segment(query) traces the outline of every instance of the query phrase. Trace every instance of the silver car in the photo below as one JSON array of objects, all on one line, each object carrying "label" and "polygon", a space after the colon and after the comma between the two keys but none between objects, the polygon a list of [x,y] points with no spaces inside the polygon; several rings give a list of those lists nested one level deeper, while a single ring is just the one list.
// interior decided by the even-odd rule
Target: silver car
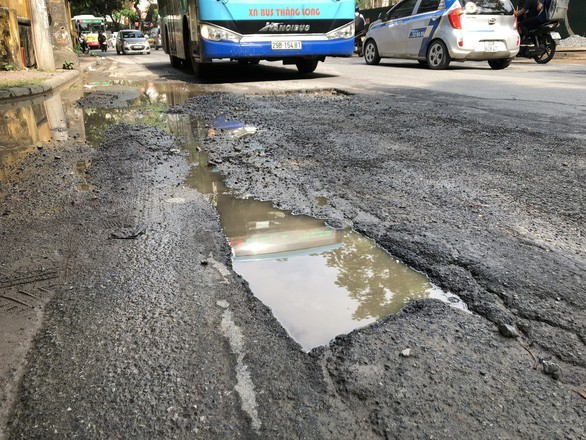
[{"label": "silver car", "polygon": [[519,50],[519,35],[517,29],[517,22],[511,0],[403,0],[385,13],[381,13],[378,20],[372,23],[368,30],[363,48],[364,57],[367,64],[378,64],[381,58],[402,58],[418,60],[422,64],[426,64],[432,69],[446,69],[451,61],[487,61],[492,69],[504,69],[508,66]]},{"label": "silver car", "polygon": [[150,46],[144,34],[138,30],[122,30],[118,32],[116,39],[116,50],[117,54],[121,53],[126,54],[135,53],[150,54]]}]

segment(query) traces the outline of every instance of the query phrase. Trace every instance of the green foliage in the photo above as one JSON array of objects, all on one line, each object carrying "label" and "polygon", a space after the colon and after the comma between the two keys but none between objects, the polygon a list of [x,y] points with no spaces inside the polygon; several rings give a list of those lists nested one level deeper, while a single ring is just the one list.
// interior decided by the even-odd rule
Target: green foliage
[{"label": "green foliage", "polygon": [[[114,23],[113,27],[117,30],[123,27],[123,22],[128,21],[131,25],[135,22],[140,22],[141,18],[138,9],[139,1],[135,0],[128,1],[124,0],[70,0],[72,16],[84,14],[92,14],[96,16],[106,17],[110,17]],[[158,9],[154,8],[149,14],[152,22],[156,23],[158,19]],[[149,9],[151,8],[149,1]]]},{"label": "green foliage", "polygon": [[114,11],[123,9],[126,2],[123,0],[101,0],[97,1],[87,0],[70,0],[72,16],[83,14],[92,14],[96,16],[102,16],[100,17],[109,16]]},{"label": "green foliage", "polygon": [[68,70],[73,70],[75,66],[75,64],[74,62],[70,60],[65,60],[63,64],[63,69]]},{"label": "green foliage", "polygon": [[1,67],[1,70],[6,71],[11,71],[15,70],[15,68],[12,64],[8,63],[3,63]]}]

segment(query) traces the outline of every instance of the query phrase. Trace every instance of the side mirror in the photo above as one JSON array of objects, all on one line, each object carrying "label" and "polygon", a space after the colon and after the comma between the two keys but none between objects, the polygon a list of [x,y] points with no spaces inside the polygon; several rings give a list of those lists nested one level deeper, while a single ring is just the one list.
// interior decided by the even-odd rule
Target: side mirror
[{"label": "side mirror", "polygon": [[383,22],[385,18],[385,14],[386,13],[382,12],[380,13],[379,14],[378,19],[381,20],[383,20]]}]

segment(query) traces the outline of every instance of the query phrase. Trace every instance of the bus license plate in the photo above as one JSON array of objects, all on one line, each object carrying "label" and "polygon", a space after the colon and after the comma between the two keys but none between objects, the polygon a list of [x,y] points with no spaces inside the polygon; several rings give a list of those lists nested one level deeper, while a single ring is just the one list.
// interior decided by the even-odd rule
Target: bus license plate
[{"label": "bus license plate", "polygon": [[271,44],[271,49],[274,50],[299,50],[303,47],[301,41],[272,41]]}]

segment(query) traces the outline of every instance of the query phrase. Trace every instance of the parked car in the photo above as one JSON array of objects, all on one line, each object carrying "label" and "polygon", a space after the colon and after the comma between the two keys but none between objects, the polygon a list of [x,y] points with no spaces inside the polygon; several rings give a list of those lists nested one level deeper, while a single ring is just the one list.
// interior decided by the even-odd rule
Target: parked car
[{"label": "parked car", "polygon": [[148,37],[148,41],[151,47],[154,47],[156,51],[157,50],[162,47],[160,30],[157,26],[149,32]]},{"label": "parked car", "polygon": [[116,43],[116,50],[117,54],[123,53],[124,54],[139,53],[146,54],[150,54],[150,46],[144,34],[138,30],[122,30],[118,32]]},{"label": "parked car", "polygon": [[381,58],[401,58],[417,60],[433,69],[446,69],[451,61],[487,61],[492,69],[502,69],[508,66],[519,50],[519,36],[513,6],[509,0],[403,0],[385,13],[381,13],[378,20],[372,23],[368,30],[363,48],[364,57],[367,64],[378,64]]}]

